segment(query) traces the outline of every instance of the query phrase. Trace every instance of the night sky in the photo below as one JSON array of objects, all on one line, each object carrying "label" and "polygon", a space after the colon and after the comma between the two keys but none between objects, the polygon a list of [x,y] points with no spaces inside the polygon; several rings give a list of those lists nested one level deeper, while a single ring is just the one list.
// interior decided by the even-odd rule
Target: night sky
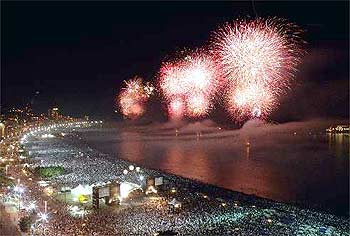
[{"label": "night sky", "polygon": [[349,33],[348,2],[260,2],[255,2],[255,14],[252,2],[155,2],[151,3],[141,2],[107,2],[103,3],[85,2],[5,2],[1,1],[1,106],[6,108],[31,102],[35,111],[46,113],[48,106],[56,105],[60,107],[63,113],[78,116],[86,114],[93,116],[119,119],[114,112],[114,98],[124,80],[138,74],[147,80],[153,80],[163,59],[168,55],[184,47],[191,48],[207,45],[210,33],[225,22],[239,17],[254,16],[279,16],[296,23],[306,30],[304,38],[308,43],[306,49],[308,53],[304,59],[297,77],[299,82],[291,93],[281,101],[281,106],[271,117],[279,121],[295,120],[318,116],[347,117],[349,110],[349,72]]}]

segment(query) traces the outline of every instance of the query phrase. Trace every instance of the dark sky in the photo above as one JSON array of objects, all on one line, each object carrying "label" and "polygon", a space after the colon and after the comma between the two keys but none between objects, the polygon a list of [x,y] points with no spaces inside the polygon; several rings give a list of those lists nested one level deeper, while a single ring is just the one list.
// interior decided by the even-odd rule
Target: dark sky
[{"label": "dark sky", "polygon": [[[1,1],[1,84],[1,101],[2,107],[20,106],[31,101],[36,111],[46,111],[48,106],[54,104],[58,105],[64,113],[74,115],[88,114],[112,118],[114,98],[122,81],[136,75],[140,75],[148,80],[153,80],[163,58],[177,50],[186,47],[193,48],[207,44],[210,33],[223,23],[239,17],[254,16],[252,2],[155,2],[151,3],[141,2],[107,2],[103,3],[85,2],[2,2]],[[258,2],[254,5],[259,16],[279,16],[296,23],[306,30],[305,39],[308,43],[308,54],[301,68],[302,81],[294,92],[282,102],[280,110],[284,115],[277,115],[278,119],[284,120],[288,116],[296,119],[305,117],[310,109],[318,110],[309,115],[346,116],[349,112],[348,103],[349,89],[348,76],[349,52],[348,43],[349,35],[348,2],[316,2]],[[324,99],[327,104],[315,109],[315,104],[319,105],[318,97]],[[314,101],[304,97],[311,92],[315,92]],[[295,108],[294,114],[288,108],[291,102]],[[41,91],[35,97],[35,91]]]}]

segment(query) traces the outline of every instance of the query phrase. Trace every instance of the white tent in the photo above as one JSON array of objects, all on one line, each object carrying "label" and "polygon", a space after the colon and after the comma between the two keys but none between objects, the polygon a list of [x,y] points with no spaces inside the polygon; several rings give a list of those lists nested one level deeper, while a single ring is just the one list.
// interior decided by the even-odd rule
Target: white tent
[{"label": "white tent", "polygon": [[79,184],[79,185],[71,190],[71,193],[73,196],[75,198],[81,195],[91,195],[92,193],[92,186],[87,185],[83,185]]}]

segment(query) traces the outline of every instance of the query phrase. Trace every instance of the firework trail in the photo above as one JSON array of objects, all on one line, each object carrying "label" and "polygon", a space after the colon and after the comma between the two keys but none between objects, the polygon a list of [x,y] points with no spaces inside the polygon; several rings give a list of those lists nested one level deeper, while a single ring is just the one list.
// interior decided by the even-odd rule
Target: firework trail
[{"label": "firework trail", "polygon": [[226,107],[234,119],[238,122],[256,117],[265,118],[278,104],[278,97],[286,91],[290,86],[300,59],[303,54],[302,47],[303,42],[300,37],[301,32],[299,27],[282,19],[276,18],[271,18],[265,19],[259,18],[254,20],[246,20],[236,21],[230,24],[225,25],[214,33],[213,40],[213,52],[226,80],[226,92],[225,99]]},{"label": "firework trail", "polygon": [[180,119],[184,116],[193,117],[201,117],[207,115],[212,106],[213,100],[219,86],[217,69],[215,64],[211,57],[200,52],[196,52],[189,56],[184,57],[173,62],[167,62],[162,65],[159,78],[159,87],[167,102],[169,117]]},{"label": "firework trail", "polygon": [[145,105],[149,98],[154,92],[154,87],[149,83],[143,84],[142,78],[136,76],[128,81],[124,81],[125,87],[121,91],[118,97],[117,96],[118,105],[122,114],[127,118],[132,119],[136,119],[140,117],[144,114],[145,110]]}]

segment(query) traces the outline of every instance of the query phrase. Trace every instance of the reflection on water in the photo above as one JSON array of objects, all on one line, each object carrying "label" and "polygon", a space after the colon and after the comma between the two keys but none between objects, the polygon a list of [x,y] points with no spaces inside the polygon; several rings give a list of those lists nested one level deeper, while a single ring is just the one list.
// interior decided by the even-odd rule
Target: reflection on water
[{"label": "reflection on water", "polygon": [[343,133],[327,133],[327,136],[330,150],[334,152],[337,157],[341,157],[345,155],[347,158],[349,155],[349,134]]},{"label": "reflection on water", "polygon": [[[144,155],[143,154],[144,151],[142,147],[142,143],[138,142],[134,142],[131,140],[127,140],[131,137],[130,136],[127,132],[122,132],[121,134],[120,132],[120,137],[123,141],[119,143],[119,146],[120,152],[123,156],[120,158],[124,159],[129,160],[132,158],[134,162],[137,162],[142,160]],[[134,138],[136,138],[136,140],[139,136],[139,134],[134,134]]]},{"label": "reflection on water", "polygon": [[[259,136],[234,135],[223,138],[205,138],[201,136],[194,135],[183,138],[171,132],[172,137],[160,136],[151,139],[145,134],[138,132],[109,131],[111,136],[107,135],[101,140],[90,138],[90,144],[101,150],[115,155],[120,158],[132,161],[147,167],[159,169],[185,177],[191,178],[233,190],[268,198],[290,202],[298,202],[325,207],[339,214],[347,214],[349,192],[349,135],[339,134],[278,134]],[[86,136],[87,142],[90,136]]]},{"label": "reflection on water", "polygon": [[186,175],[191,175],[194,171],[196,176],[192,175],[192,179],[193,178],[199,179],[208,182],[207,176],[211,175],[210,166],[208,162],[209,161],[202,149],[197,149],[187,148],[183,149],[180,145],[176,144],[168,148],[163,160],[159,164],[159,168],[173,173],[182,173]]},{"label": "reflection on water", "polygon": [[246,158],[248,159],[250,155],[250,144],[249,142],[246,146]]}]

